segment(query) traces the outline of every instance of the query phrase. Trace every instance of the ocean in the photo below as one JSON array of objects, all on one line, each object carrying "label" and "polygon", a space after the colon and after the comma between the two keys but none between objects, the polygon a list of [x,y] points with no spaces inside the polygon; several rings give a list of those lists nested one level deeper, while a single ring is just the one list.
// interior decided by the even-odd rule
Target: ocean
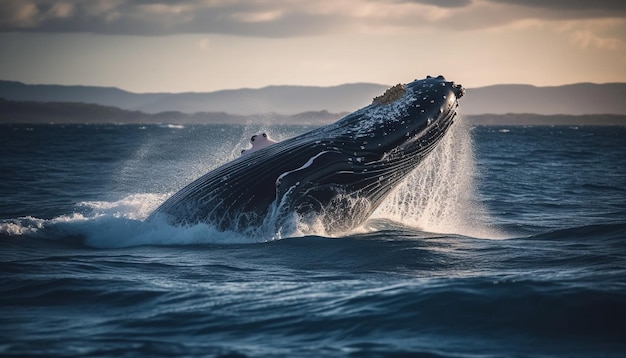
[{"label": "ocean", "polygon": [[461,118],[429,157],[389,197],[369,221],[355,231],[332,236],[315,227],[294,225],[293,231],[220,232],[208,224],[180,227],[142,220],[167,197],[200,175],[239,155],[252,135],[265,131],[279,141],[314,128],[305,126],[229,125],[0,125],[0,357],[587,357],[626,357],[626,127],[510,126],[471,126]]}]

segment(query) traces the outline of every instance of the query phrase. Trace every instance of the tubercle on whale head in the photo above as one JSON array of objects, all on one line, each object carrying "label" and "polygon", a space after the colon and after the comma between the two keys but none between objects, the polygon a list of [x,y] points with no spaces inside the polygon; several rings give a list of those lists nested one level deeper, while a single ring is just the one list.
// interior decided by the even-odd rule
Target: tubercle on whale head
[{"label": "tubercle on whale head", "polygon": [[387,89],[381,96],[374,97],[372,104],[388,104],[393,102],[401,98],[406,92],[406,85],[402,84],[398,84]]},{"label": "tubercle on whale head", "polygon": [[[380,105],[389,104],[399,99],[406,93],[407,89],[407,85],[399,83],[393,86],[388,89],[381,95],[373,98],[372,104],[376,104]],[[451,85],[457,98],[461,98],[465,93],[464,88],[460,85],[455,84],[454,82],[450,82]],[[440,75],[435,78],[439,80],[445,81],[445,76]],[[432,76],[427,76],[426,79],[432,79]],[[419,81],[417,78],[413,81]]]},{"label": "tubercle on whale head", "polygon": [[[457,98],[457,99],[463,97],[465,93],[465,90],[463,86],[459,84],[455,84],[454,80],[453,82],[449,82]],[[445,77],[442,75],[440,75],[436,77],[436,79],[445,81]],[[431,79],[434,77],[430,76],[427,76],[426,79]],[[417,79],[414,81],[418,81]]]}]

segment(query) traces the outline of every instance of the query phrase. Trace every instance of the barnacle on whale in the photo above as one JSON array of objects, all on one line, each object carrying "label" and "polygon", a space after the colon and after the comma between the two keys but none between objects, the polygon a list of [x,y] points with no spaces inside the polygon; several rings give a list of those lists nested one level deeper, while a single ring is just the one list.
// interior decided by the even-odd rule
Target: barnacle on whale
[{"label": "barnacle on whale", "polygon": [[375,97],[372,103],[380,105],[392,103],[402,97],[406,92],[406,85],[402,84],[398,84],[391,87],[385,91],[383,95]]}]

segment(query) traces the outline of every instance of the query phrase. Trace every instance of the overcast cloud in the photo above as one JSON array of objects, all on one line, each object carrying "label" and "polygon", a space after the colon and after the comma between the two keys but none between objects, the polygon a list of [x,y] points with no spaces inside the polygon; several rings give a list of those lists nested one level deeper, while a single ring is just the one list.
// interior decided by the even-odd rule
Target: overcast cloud
[{"label": "overcast cloud", "polygon": [[504,26],[528,19],[549,20],[618,18],[626,16],[626,1],[620,0],[551,0],[383,0],[305,1],[271,0],[260,1],[212,0],[94,0],[90,1],[70,0],[63,1],[43,0],[0,0],[0,32],[82,32],[87,33],[154,36],[177,34],[228,34],[258,37],[291,37],[337,33],[360,33],[443,27],[449,29],[477,29]]},{"label": "overcast cloud", "polygon": [[326,86],[352,82],[396,83],[428,75],[444,74],[469,87],[500,83],[529,83],[539,85],[556,85],[565,83],[626,81],[626,0],[254,0],[0,0],[0,78],[32,83],[73,84],[112,86],[139,92],[201,91],[286,84]]}]

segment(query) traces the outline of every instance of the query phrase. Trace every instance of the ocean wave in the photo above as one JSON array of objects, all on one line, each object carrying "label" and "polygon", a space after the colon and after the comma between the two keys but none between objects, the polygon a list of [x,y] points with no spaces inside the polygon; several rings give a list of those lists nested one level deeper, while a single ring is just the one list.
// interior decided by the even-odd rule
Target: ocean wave
[{"label": "ocean wave", "polygon": [[[25,237],[88,246],[98,248],[115,248],[150,245],[164,246],[171,245],[236,244],[261,243],[285,238],[314,236],[327,237],[322,229],[323,225],[303,225],[295,215],[291,224],[277,230],[271,223],[265,228],[251,228],[246,232],[222,231],[207,223],[177,226],[159,220],[143,221],[168,194],[133,194],[119,200],[109,201],[90,201],[77,203],[75,212],[49,219],[43,219],[30,216],[0,221],[0,238],[8,239]],[[527,236],[539,229],[534,227],[512,227],[491,225],[489,231],[485,231],[486,226],[464,231],[464,226],[454,223],[450,226],[435,227],[439,230],[426,230],[410,218],[400,221],[382,211],[359,228],[334,238],[365,240],[372,237],[386,240],[389,236],[395,240],[406,238],[413,240],[430,239],[436,237],[496,238],[501,239],[556,240],[614,240],[619,243],[626,231],[626,224],[601,224],[555,230],[546,230],[539,234]],[[517,232],[518,236],[505,233]]]},{"label": "ocean wave", "polygon": [[[624,291],[576,286],[537,280],[499,280],[493,277],[424,279],[418,280],[365,280],[361,279],[288,281],[268,279],[261,281],[254,274],[247,280],[220,280],[218,286],[205,279],[191,288],[160,287],[149,280],[145,282],[136,277],[95,276],[79,279],[30,279],[8,281],[0,301],[5,307],[27,304],[40,305],[64,312],[46,332],[51,337],[65,336],[67,330],[79,332],[86,318],[90,323],[89,336],[72,337],[74,345],[82,345],[86,355],[115,355],[115,348],[141,355],[166,354],[177,341],[181,353],[189,354],[200,346],[208,353],[221,346],[236,348],[240,355],[310,355],[335,356],[374,355],[411,356],[418,352],[432,352],[427,356],[474,356],[477,349],[526,356],[541,352],[545,354],[584,356],[599,352],[611,356],[623,351],[626,335],[622,329],[626,316]],[[42,352],[42,341],[12,346],[12,351],[17,353]],[[42,328],[30,326],[38,321],[22,316],[21,327],[38,333]],[[135,342],[150,341],[161,336],[160,345],[140,345]],[[178,281],[191,281],[192,277],[179,277]],[[108,314],[94,315],[96,309],[100,313],[104,308]],[[6,319],[18,319],[10,311]],[[279,342],[269,347],[261,342]],[[65,354],[72,349],[57,347]]]},{"label": "ocean wave", "polygon": [[178,226],[171,225],[163,221],[155,220],[148,222],[143,221],[147,216],[167,195],[148,194],[134,194],[116,201],[90,201],[77,204],[77,212],[48,219],[29,217],[5,220],[0,223],[0,236],[5,238],[26,237],[70,243],[98,248],[114,248],[149,245],[180,245],[220,243],[251,243],[253,239],[239,233],[219,231],[211,225],[202,223],[194,225]]},{"label": "ocean wave", "polygon": [[560,240],[572,242],[592,240],[596,242],[600,241],[611,242],[618,244],[622,244],[626,246],[626,222],[621,223],[609,223],[589,225],[554,230],[544,233],[532,236],[530,239],[541,240]]},{"label": "ocean wave", "polygon": [[590,190],[605,191],[614,191],[620,193],[625,192],[626,188],[622,187],[613,186],[607,185],[603,185],[586,183],[581,185],[582,188]]}]

